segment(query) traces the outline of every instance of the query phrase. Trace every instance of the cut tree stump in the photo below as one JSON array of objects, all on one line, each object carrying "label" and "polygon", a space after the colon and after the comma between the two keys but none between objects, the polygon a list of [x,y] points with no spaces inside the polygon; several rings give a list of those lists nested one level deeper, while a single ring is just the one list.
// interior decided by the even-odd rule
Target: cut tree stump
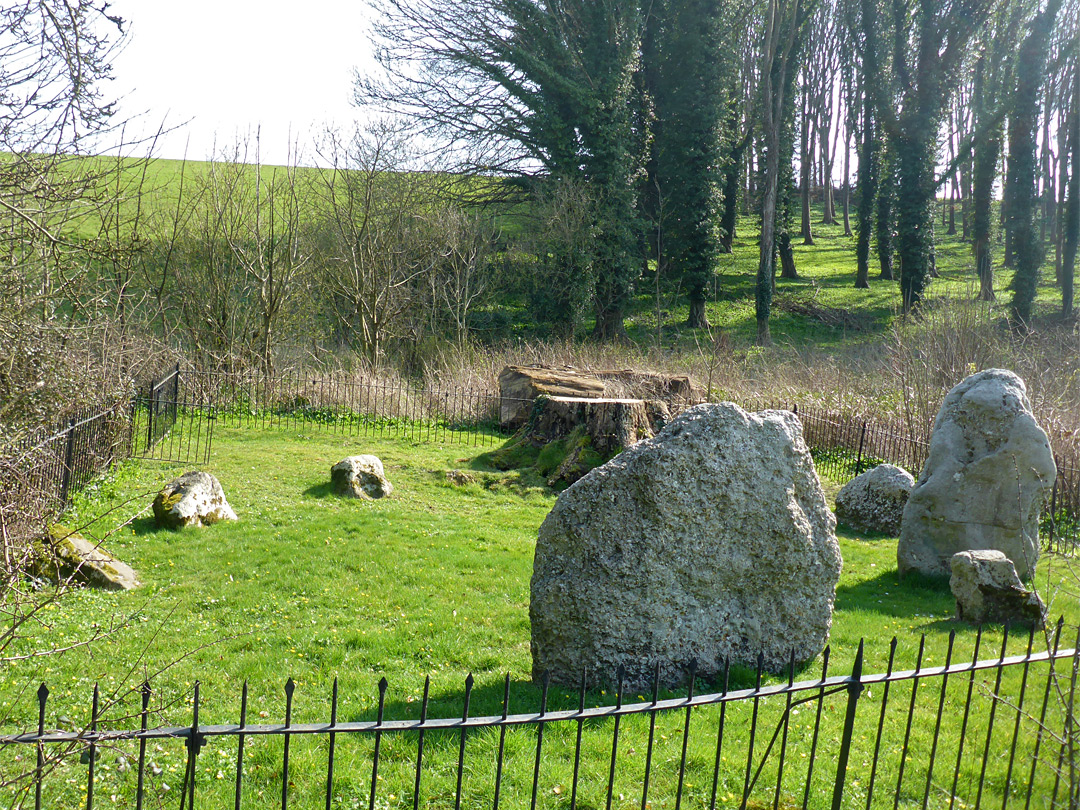
[{"label": "cut tree stump", "polygon": [[507,366],[498,377],[500,396],[500,423],[505,428],[516,429],[525,423],[531,413],[533,400],[541,396],[603,398],[605,392],[604,383],[590,375],[566,368]]},{"label": "cut tree stump", "polygon": [[[593,448],[600,456],[608,457],[640,441],[654,436],[653,421],[666,422],[667,410],[662,402],[651,403],[638,399],[598,399],[594,398],[549,396],[537,399],[529,426],[529,440],[537,447],[567,437],[579,427],[588,438]],[[654,416],[650,420],[650,410]]]},{"label": "cut tree stump", "polygon": [[670,413],[677,413],[687,406],[704,400],[704,392],[687,376],[675,376],[631,370],[613,370],[586,372],[568,367],[532,366],[508,366],[499,374],[500,406],[500,421],[503,427],[516,430],[528,420],[532,412],[532,402],[538,397],[603,399],[613,401],[627,399],[663,402]]}]

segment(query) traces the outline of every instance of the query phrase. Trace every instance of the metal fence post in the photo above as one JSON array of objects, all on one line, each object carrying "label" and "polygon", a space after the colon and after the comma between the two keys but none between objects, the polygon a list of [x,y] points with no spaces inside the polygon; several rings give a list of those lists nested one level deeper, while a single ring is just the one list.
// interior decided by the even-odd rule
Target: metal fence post
[{"label": "metal fence post", "polygon": [[862,423],[858,448],[857,455],[857,459],[855,471],[855,475],[858,476],[861,472],[861,468],[867,425],[864,420]]},{"label": "metal fence post", "polygon": [[837,768],[831,810],[840,810],[842,801],[854,727],[857,704],[863,688],[862,678],[864,643],[861,639],[851,675],[847,682],[848,700],[841,744],[837,762]]},{"label": "metal fence post", "polygon": [[153,430],[154,432],[154,407],[155,385],[152,380],[149,386],[147,402],[148,408],[147,445],[148,450],[153,447],[154,441]]},{"label": "metal fence post", "polygon": [[62,473],[60,500],[62,505],[67,505],[73,471],[74,457],[75,427],[77,421],[73,416],[69,421],[66,440],[65,457]]}]

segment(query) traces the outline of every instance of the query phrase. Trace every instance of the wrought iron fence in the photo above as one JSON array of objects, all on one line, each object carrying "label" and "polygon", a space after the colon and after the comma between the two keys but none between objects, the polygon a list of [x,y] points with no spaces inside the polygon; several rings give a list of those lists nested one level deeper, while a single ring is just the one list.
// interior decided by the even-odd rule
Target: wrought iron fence
[{"label": "wrought iron fence", "polygon": [[[0,752],[10,775],[23,763],[15,794],[37,807],[79,804],[91,809],[100,790],[109,790],[111,802],[131,806],[241,806],[409,807],[602,807],[877,808],[918,807],[1073,808],[1080,797],[1076,753],[1080,740],[1075,709],[1078,652],[1062,648],[1063,622],[1048,636],[1030,631],[1024,653],[1009,655],[1008,627],[992,657],[980,658],[981,629],[970,660],[958,661],[951,634],[944,665],[927,666],[924,636],[913,670],[896,669],[897,640],[892,641],[885,673],[865,674],[862,643],[849,674],[830,675],[828,648],[822,656],[820,677],[795,682],[793,668],[778,682],[767,683],[760,663],[746,686],[736,688],[734,667],[725,667],[715,691],[699,694],[694,663],[688,663],[686,692],[662,694],[658,674],[648,698],[625,691],[618,671],[613,704],[590,706],[599,695],[585,688],[585,672],[574,696],[543,680],[531,710],[511,714],[511,678],[507,674],[495,714],[473,716],[474,678],[466,678],[458,714],[430,717],[431,679],[425,680],[417,716],[392,720],[387,711],[409,711],[408,703],[393,703],[387,679],[380,680],[373,718],[343,721],[336,679],[323,722],[295,722],[298,688],[290,678],[284,688],[283,722],[250,723],[251,703],[245,683],[237,723],[204,724],[199,683],[194,684],[185,725],[151,727],[153,690],[143,683],[138,709],[125,716],[139,728],[108,729],[109,710],[95,686],[87,727],[77,732],[50,729],[47,717],[72,708],[51,706],[47,686],[39,688],[36,729],[0,737]],[[181,767],[167,773],[159,766],[171,746],[183,745]]]},{"label": "wrought iron fence", "polygon": [[791,409],[798,415],[803,426],[804,438],[814,457],[816,467],[836,480],[845,480],[856,476],[881,463],[895,464],[918,476],[928,455],[929,442],[892,426],[827,412],[818,408],[796,406]]},{"label": "wrought iron fence", "polygon": [[177,421],[179,409],[180,391],[180,365],[178,362],[174,369],[161,378],[150,383],[145,398],[136,398],[136,407],[146,408],[146,436],[145,447],[152,447],[165,436]]},{"label": "wrought iron fence", "polygon": [[[929,441],[886,423],[829,412],[817,408],[795,405],[787,409],[797,413],[803,426],[804,439],[814,459],[816,469],[836,481],[846,481],[881,463],[888,463],[905,469],[918,478],[929,453]],[[1080,545],[1080,450],[1072,439],[1063,435],[1055,435],[1053,439],[1058,473],[1049,499],[1044,508],[1040,530],[1043,548],[1063,553],[1074,553]]]},{"label": "wrought iron fence", "polygon": [[187,387],[182,387],[181,378],[189,376],[189,372],[181,373],[181,366],[178,362],[175,367],[148,383],[145,392],[138,392],[132,402],[132,439],[131,456],[140,458],[183,463],[209,463],[215,418],[214,408],[194,399]]},{"label": "wrought iron fence", "polygon": [[507,400],[487,390],[458,387],[440,389],[330,374],[241,375],[211,372],[184,372],[184,393],[192,403],[211,408],[223,427],[303,427],[356,436],[402,437],[414,441],[444,441],[487,446],[506,438],[510,433],[501,425],[499,407]]},{"label": "wrought iron fence", "polygon": [[85,413],[70,417],[66,424],[44,438],[39,436],[28,438],[4,450],[4,502],[20,504],[28,509],[33,505],[42,509],[61,510],[69,503],[72,495],[116,461],[128,457],[131,445],[131,424],[129,410],[125,402],[120,401],[97,413]]}]

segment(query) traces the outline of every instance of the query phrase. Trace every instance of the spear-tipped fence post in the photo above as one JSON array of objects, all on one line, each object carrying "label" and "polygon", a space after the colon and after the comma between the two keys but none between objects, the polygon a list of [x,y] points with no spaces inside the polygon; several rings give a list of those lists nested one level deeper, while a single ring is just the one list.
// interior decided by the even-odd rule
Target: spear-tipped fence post
[{"label": "spear-tipped fence post", "polygon": [[41,683],[37,693],[39,703],[38,734],[38,740],[36,744],[37,751],[35,777],[35,810],[41,810],[42,804],[42,786],[44,759],[44,748],[40,738],[44,735],[46,708],[46,703],[49,693],[46,683]]},{"label": "spear-tipped fence post", "polygon": [[70,418],[66,434],[65,458],[62,470],[62,475],[60,497],[61,506],[67,506],[73,473],[74,461],[75,428],[76,422],[76,418]]},{"label": "spear-tipped fence post", "polygon": [[864,647],[864,643],[861,639],[851,675],[847,680],[848,700],[840,749],[837,761],[837,768],[832,801],[832,810],[840,810],[844,791],[847,766],[849,759],[857,706],[859,698],[863,689],[862,678]]}]

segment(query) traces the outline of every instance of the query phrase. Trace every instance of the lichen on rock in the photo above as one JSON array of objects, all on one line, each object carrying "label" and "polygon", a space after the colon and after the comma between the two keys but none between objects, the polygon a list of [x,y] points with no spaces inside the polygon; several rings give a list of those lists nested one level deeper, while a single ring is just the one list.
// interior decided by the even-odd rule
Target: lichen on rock
[{"label": "lichen on rock", "polygon": [[777,411],[749,414],[729,403],[697,406],[683,413],[654,438],[633,445],[564,491],[539,530],[532,577],[530,610],[534,679],[548,672],[555,682],[578,684],[584,667],[590,682],[613,682],[617,667],[624,666],[628,686],[648,686],[659,663],[663,683],[679,682],[692,658],[704,677],[720,675],[726,661],[754,665],[760,653],[767,668],[774,671],[811,659],[823,649],[828,637],[841,561],[832,518],[795,414]]}]

